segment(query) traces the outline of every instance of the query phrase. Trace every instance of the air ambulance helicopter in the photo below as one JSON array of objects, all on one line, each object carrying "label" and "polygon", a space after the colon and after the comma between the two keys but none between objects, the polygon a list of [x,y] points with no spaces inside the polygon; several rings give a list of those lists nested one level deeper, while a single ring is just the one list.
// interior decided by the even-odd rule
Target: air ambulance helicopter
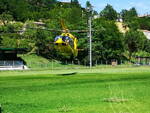
[{"label": "air ambulance helicopter", "polygon": [[60,35],[55,37],[54,41],[55,47],[55,49],[63,55],[66,56],[70,56],[77,57],[78,53],[78,49],[77,47],[78,41],[76,37],[69,32],[69,31],[64,24],[64,23],[62,20],[61,23],[63,29],[63,33]]},{"label": "air ambulance helicopter", "polygon": [[67,28],[64,23],[64,20],[62,20],[60,21],[62,29],[63,30],[49,29],[45,29],[45,28],[41,30],[46,30],[52,32],[62,32],[61,35],[59,35],[54,38],[54,43],[52,44],[56,45],[54,47],[55,49],[58,53],[59,54],[63,56],[67,56],[68,59],[68,57],[71,58],[76,58],[78,55],[78,51],[82,51],[84,49],[79,49],[77,48],[78,42],[77,36],[76,38],[73,34],[69,33],[71,32],[78,33],[85,33],[89,31],[87,30],[71,30],[67,29]]}]

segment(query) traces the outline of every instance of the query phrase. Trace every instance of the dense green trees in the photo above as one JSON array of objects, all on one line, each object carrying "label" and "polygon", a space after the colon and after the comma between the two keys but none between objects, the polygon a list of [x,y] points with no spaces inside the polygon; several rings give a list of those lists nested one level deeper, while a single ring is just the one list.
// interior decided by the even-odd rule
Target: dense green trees
[{"label": "dense green trees", "polygon": [[134,7],[129,10],[123,9],[120,14],[121,14],[121,16],[123,20],[123,21],[128,22],[126,21],[131,21],[133,19],[138,16],[137,13],[136,9]]},{"label": "dense green trees", "polygon": [[94,31],[93,38],[93,56],[95,60],[107,60],[116,59],[120,60],[122,57],[122,53],[124,52],[123,41],[123,36],[119,31],[114,21],[110,21],[103,19],[96,19],[94,22],[94,29],[99,30],[95,32]]},{"label": "dense green trees", "polygon": [[[145,37],[138,29],[146,29],[150,30],[150,18],[138,18],[137,13],[135,8],[131,8],[130,10],[123,10],[120,14],[123,19],[124,23],[128,26],[130,30],[125,34],[120,33],[115,23],[116,19],[118,18],[118,14],[115,10],[111,5],[107,5],[100,13],[101,17],[97,19],[93,19],[93,15],[98,13],[95,11],[87,12],[87,9],[81,7],[78,0],[71,0],[71,3],[60,3],[55,0],[0,0],[0,47],[28,48],[27,49],[28,54],[34,53],[45,57],[49,59],[64,60],[65,58],[56,53],[53,43],[55,36],[60,35],[62,32],[51,32],[47,30],[41,30],[41,28],[52,29],[62,29],[60,22],[63,19],[67,28],[69,29],[86,30],[88,29],[88,20],[89,16],[92,16],[92,29],[93,29],[92,36],[92,43],[93,61],[99,60],[104,61],[108,60],[110,61],[113,59],[123,60],[125,57],[130,59],[133,53],[140,52],[138,51],[146,52],[150,53],[150,42]],[[89,44],[88,39],[87,33],[71,33],[78,38],[78,42],[79,54],[77,58],[83,63],[88,59]],[[41,26],[34,24],[35,21],[40,21],[46,24]],[[23,26],[29,26],[22,34],[16,33],[25,28]],[[88,0],[85,7],[92,7],[92,5]],[[124,55],[125,52],[129,53],[128,57]],[[38,28],[36,29],[28,29],[30,28]]]},{"label": "dense green trees", "polygon": [[138,19],[140,28],[146,30],[150,30],[150,17],[142,17],[144,18],[140,18]]},{"label": "dense green trees", "polygon": [[3,12],[0,16],[0,19],[2,23],[2,24],[6,25],[9,21],[12,21],[13,19],[12,15],[8,14],[4,12],[4,14]]},{"label": "dense green trees", "polygon": [[28,19],[33,20],[38,20],[44,17],[46,17],[46,15],[50,10],[50,9],[54,8],[55,4],[57,3],[56,0],[0,0],[0,14],[4,13],[4,12],[12,15],[15,20],[20,21],[24,21]]},{"label": "dense green trees", "polygon": [[138,31],[131,30],[125,34],[125,37],[124,41],[126,49],[129,51],[129,59],[131,59],[132,54],[135,52],[143,50],[144,44],[144,40],[145,42],[146,38],[142,32]]},{"label": "dense green trees", "polygon": [[119,17],[117,17],[117,13],[115,9],[114,11],[114,9],[111,5],[107,4],[107,6],[100,12],[100,16],[105,18],[109,20],[115,20]]},{"label": "dense green trees", "polygon": [[125,23],[132,29],[136,30],[140,28],[138,15],[136,10],[134,7],[128,10],[124,9],[120,12],[120,13],[122,20],[123,18],[124,23]]}]

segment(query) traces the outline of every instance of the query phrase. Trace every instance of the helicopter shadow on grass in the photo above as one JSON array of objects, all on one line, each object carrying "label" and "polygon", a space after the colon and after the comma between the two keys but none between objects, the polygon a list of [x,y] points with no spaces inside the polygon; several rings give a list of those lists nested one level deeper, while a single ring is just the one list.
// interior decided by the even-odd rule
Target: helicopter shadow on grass
[{"label": "helicopter shadow on grass", "polygon": [[58,76],[72,76],[77,74],[77,72],[74,72],[70,73],[58,74]]}]

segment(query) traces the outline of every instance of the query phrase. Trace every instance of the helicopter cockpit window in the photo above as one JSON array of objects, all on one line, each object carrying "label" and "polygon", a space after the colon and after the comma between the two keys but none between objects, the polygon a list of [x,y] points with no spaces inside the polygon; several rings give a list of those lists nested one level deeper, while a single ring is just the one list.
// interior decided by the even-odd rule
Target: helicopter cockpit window
[{"label": "helicopter cockpit window", "polygon": [[62,39],[64,42],[69,42],[73,40],[71,38],[67,36],[63,36]]},{"label": "helicopter cockpit window", "polygon": [[63,35],[62,39],[65,43],[66,40],[66,37],[64,36]]},{"label": "helicopter cockpit window", "polygon": [[60,38],[63,38],[60,36],[56,36],[54,40],[55,41],[56,41]]}]

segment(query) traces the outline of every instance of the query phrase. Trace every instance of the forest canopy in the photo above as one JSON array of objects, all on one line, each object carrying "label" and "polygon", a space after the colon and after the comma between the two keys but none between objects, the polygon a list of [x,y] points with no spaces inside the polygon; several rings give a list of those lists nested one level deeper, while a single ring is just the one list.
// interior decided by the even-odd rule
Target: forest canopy
[{"label": "forest canopy", "polygon": [[[83,8],[80,4],[78,0],[72,0],[69,2],[60,2],[56,0],[0,0],[0,47],[5,47],[5,48],[9,47],[18,48],[27,48],[28,54],[32,54],[32,53],[40,55],[49,59],[63,60],[65,58],[59,56],[55,50],[53,45],[51,44],[56,36],[61,34],[61,32],[51,32],[38,29],[27,29],[22,35],[15,32],[23,29],[25,25],[32,27],[42,28],[43,27],[33,23],[38,22],[44,23],[44,27],[48,29],[62,29],[59,21],[63,19],[67,28],[69,29],[88,30],[88,22],[89,16],[92,16],[92,29],[95,30],[92,34],[93,35],[92,40],[93,61],[100,60],[104,61],[113,59],[122,60],[130,60],[132,56],[136,53],[143,51],[149,53],[150,51],[148,48],[150,48],[150,42],[140,30],[142,29],[146,30],[150,30],[150,18],[148,17],[139,18],[138,13],[134,7],[128,10],[124,9],[120,12],[118,12],[108,3],[105,8],[100,12],[93,11],[89,13],[86,8]],[[82,63],[84,60],[88,60],[88,52],[89,46],[87,33],[73,33],[78,39],[78,48],[84,49],[79,53],[78,58]],[[122,23],[127,26],[131,30],[124,34],[120,32],[115,22],[122,19]],[[92,5],[88,0],[85,7],[91,7]],[[95,18],[96,15],[99,18]]]}]

